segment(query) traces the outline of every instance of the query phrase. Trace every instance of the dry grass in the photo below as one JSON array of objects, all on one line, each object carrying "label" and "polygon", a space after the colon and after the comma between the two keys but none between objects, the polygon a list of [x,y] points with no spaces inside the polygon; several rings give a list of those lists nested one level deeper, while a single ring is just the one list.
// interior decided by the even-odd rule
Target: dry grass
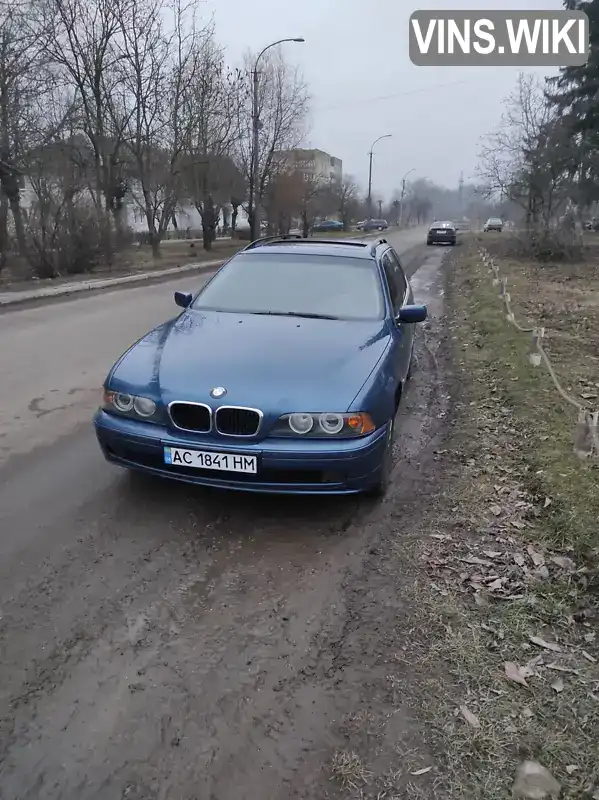
[{"label": "dry grass", "polygon": [[371,772],[365,768],[358,754],[354,752],[342,751],[337,751],[332,758],[331,767],[331,777],[340,784],[343,789],[347,789],[355,791],[359,791],[368,783],[371,776]]},{"label": "dry grass", "polygon": [[88,272],[77,275],[65,275],[55,279],[37,280],[25,277],[23,268],[11,271],[10,265],[0,274],[0,291],[21,291],[35,285],[35,287],[54,286],[75,281],[156,271],[194,263],[227,259],[249,242],[235,240],[217,240],[210,252],[203,249],[201,240],[168,240],[162,243],[160,258],[154,258],[150,247],[145,245],[130,248],[118,256],[116,262],[110,267],[98,266]]},{"label": "dry grass", "polygon": [[[401,610],[391,622],[381,604],[377,655],[385,670],[373,672],[370,690],[357,693],[354,713],[346,717],[341,729],[345,748],[334,759],[330,770],[345,799],[439,798],[455,800],[506,800],[511,794],[516,769],[523,760],[536,760],[546,767],[563,786],[562,800],[599,800],[599,605],[597,571],[599,551],[599,463],[577,458],[572,447],[576,416],[558,395],[545,370],[529,363],[530,338],[510,325],[488,271],[481,266],[474,237],[467,235],[447,266],[448,323],[453,361],[454,424],[436,455],[435,483],[398,510],[397,535],[384,540],[368,574],[370,591],[382,602],[387,595],[401,597]],[[547,347],[566,389],[591,403],[597,393],[599,346],[599,258],[592,249],[585,263],[542,267],[501,258],[501,270],[508,280],[515,317],[547,326]],[[407,720],[402,742],[389,749],[388,722],[395,714]],[[490,250],[504,242],[505,238],[485,236],[484,243]]]},{"label": "dry grass", "polygon": [[[546,373],[528,363],[529,339],[509,325],[487,271],[481,267],[473,242],[456,255],[450,283],[455,357],[460,368],[461,402],[446,458],[461,465],[461,477],[437,510],[419,554],[430,578],[414,585],[414,599],[428,617],[428,633],[414,648],[426,656],[417,662],[425,713],[445,754],[446,785],[450,797],[495,800],[508,797],[515,767],[524,757],[538,760],[557,777],[567,798],[599,798],[599,679],[597,565],[599,550],[599,472],[596,464],[581,461],[573,452],[574,415],[558,396]],[[541,321],[548,329],[548,349],[566,388],[580,397],[597,395],[599,340],[599,274],[594,257],[586,263],[561,268],[502,261],[517,318]],[[494,242],[487,237],[484,244],[491,250]]]}]

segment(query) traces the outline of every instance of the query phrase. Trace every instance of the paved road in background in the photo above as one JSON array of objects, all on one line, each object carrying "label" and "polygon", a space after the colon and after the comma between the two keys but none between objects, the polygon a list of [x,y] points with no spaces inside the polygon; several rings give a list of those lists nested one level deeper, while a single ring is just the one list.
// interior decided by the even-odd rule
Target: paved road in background
[{"label": "paved road in background", "polygon": [[[0,797],[4,800],[116,800],[120,798],[189,800],[309,797],[318,780],[319,756],[330,746],[326,731],[337,710],[326,679],[311,680],[309,652],[315,639],[334,627],[343,604],[342,574],[354,564],[371,511],[360,500],[316,501],[262,498],[208,491],[164,481],[134,477],[103,462],[90,423],[107,369],[126,347],[152,327],[175,313],[173,290],[199,288],[198,276],[148,287],[113,291],[0,315],[0,747]],[[434,376],[424,373],[416,378],[400,444],[417,464],[426,446],[430,409],[437,402]],[[443,250],[422,247],[414,282],[416,297],[440,309],[439,271]],[[424,242],[423,229],[387,235],[400,254]]]}]

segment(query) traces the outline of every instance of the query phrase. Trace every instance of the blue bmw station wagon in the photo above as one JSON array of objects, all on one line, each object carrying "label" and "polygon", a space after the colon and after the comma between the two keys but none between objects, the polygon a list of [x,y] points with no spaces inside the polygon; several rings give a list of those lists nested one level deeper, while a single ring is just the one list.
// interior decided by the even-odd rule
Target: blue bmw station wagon
[{"label": "blue bmw station wagon", "polygon": [[148,333],[121,356],[105,379],[103,404],[94,417],[96,436],[106,459],[121,466],[195,484],[248,491],[296,494],[385,494],[390,480],[395,418],[411,365],[415,326],[427,318],[426,306],[415,305],[412,290],[394,249],[384,239],[369,241],[306,239],[290,236],[260,238],[232,257],[196,294],[175,292],[175,301],[184,311]]}]

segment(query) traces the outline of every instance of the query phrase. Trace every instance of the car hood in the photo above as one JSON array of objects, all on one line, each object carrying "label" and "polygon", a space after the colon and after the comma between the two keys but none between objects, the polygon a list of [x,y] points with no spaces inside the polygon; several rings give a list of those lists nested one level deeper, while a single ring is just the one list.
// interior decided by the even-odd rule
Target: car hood
[{"label": "car hood", "polygon": [[110,375],[110,388],[149,395],[166,403],[176,399],[211,403],[210,392],[214,387],[224,387],[228,392],[218,403],[255,407],[274,413],[285,413],[290,410],[346,410],[387,348],[390,335],[385,321],[340,321],[199,311],[191,310],[153,330],[125,353]]}]

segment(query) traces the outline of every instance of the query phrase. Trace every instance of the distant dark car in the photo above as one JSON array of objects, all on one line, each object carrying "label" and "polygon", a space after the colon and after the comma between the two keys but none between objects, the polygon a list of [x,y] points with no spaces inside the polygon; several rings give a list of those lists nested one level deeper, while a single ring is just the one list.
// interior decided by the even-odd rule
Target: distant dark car
[{"label": "distant dark car", "polygon": [[343,223],[336,220],[325,220],[321,222],[312,226],[312,232],[322,232],[343,231]]},{"label": "distant dark car", "polygon": [[435,221],[429,229],[427,236],[427,245],[432,245],[442,243],[446,243],[455,246],[457,239],[457,229],[453,222],[447,221]]},{"label": "distant dark car", "polygon": [[383,219],[372,219],[370,220],[366,220],[359,224],[361,230],[366,231],[372,231],[376,230],[380,231],[388,229],[388,222]]},{"label": "distant dark car", "polygon": [[488,219],[484,226],[483,231],[486,232],[494,231],[498,232],[502,232],[504,225],[503,221],[499,218],[492,218],[494,217]]}]

